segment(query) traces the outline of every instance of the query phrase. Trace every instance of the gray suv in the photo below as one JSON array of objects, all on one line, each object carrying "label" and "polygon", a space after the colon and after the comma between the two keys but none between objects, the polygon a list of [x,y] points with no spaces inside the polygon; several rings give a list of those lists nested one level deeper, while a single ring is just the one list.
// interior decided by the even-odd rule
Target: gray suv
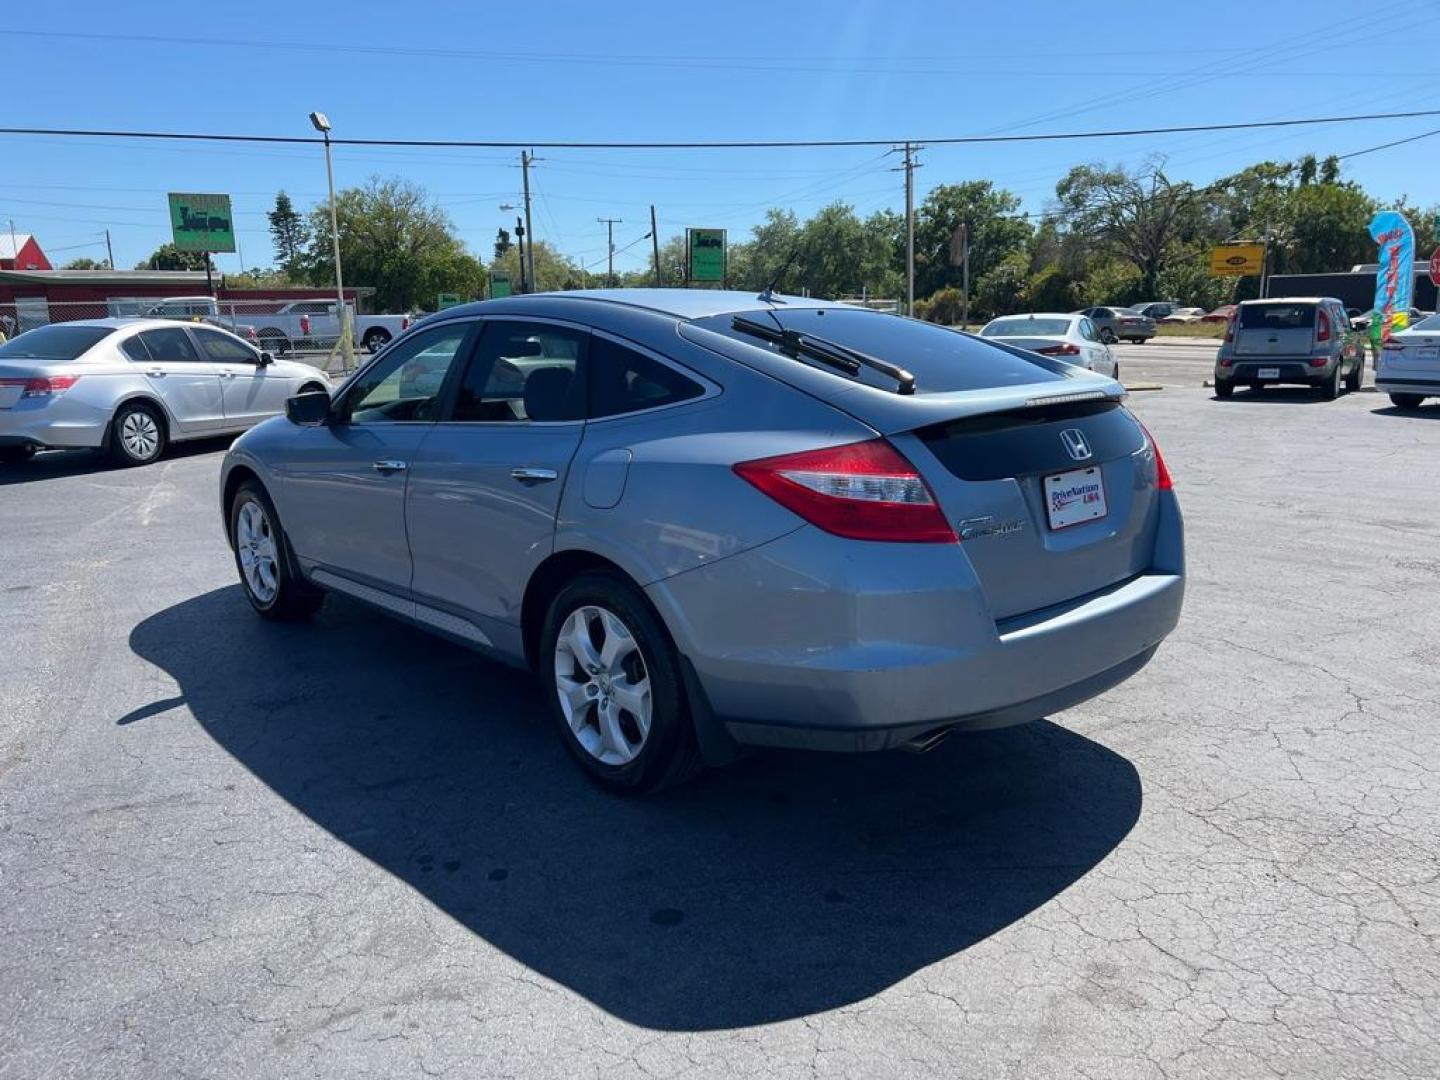
[{"label": "gray suv", "polygon": [[267,619],[305,619],[333,592],[346,595],[500,660],[536,671],[559,738],[591,777],[622,792],[655,789],[752,745],[861,750],[929,746],[951,729],[994,727],[1038,718],[1100,694],[1140,670],[1178,620],[1183,590],[1183,524],[1165,464],[1115,382],[1060,361],[897,316],[813,300],[700,290],[616,290],[513,297],[449,309],[413,327],[334,393],[296,396],[284,416],[241,436],[223,462],[219,502],[246,598]]},{"label": "gray suv", "polygon": [[1328,401],[1338,397],[1342,389],[1358,392],[1364,380],[1365,340],[1364,333],[1352,329],[1344,305],[1335,298],[1311,298],[1248,300],[1238,305],[1228,322],[1222,346],[1218,350],[1214,373],[1216,397],[1229,398],[1238,385],[1256,388],[1283,383],[1315,386]]}]

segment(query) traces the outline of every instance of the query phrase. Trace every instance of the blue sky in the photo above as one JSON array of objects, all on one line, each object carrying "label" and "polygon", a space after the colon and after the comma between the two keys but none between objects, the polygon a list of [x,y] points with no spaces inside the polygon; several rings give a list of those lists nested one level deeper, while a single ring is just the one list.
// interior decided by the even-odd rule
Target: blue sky
[{"label": "blue sky", "polygon": [[[1423,49],[1403,47],[1404,67],[1388,69],[1372,44],[1386,36],[1416,44],[1440,32],[1440,3],[1279,0],[1176,5],[1150,2],[961,4],[896,0],[829,3],[395,3],[198,5],[57,0],[50,4],[10,5],[0,22],[9,62],[0,126],[118,128],[307,135],[309,110],[327,111],[339,136],[497,139],[894,138],[1228,122],[1440,107]],[[662,238],[690,226],[724,227],[743,237],[773,204],[807,214],[839,198],[862,212],[904,205],[897,157],[877,148],[722,151],[539,150],[533,179],[536,234],[591,268],[604,267],[605,228],[596,217],[617,217],[618,270],[644,265],[650,202],[658,207]],[[226,191],[234,195],[245,265],[268,265],[273,257],[263,214],[283,186],[303,209],[324,197],[324,159],[310,147],[184,145],[0,136],[0,219],[36,236],[58,262],[80,255],[104,258],[101,230],[111,227],[117,265],[131,266],[168,238],[165,191]],[[1023,195],[1026,210],[1039,210],[1070,164],[1166,155],[1171,175],[1205,182],[1255,160],[1352,152],[1440,127],[1439,117],[1310,128],[1000,146],[931,147],[921,152],[916,198],[936,184],[983,177]],[[497,227],[514,223],[498,204],[519,201],[518,154],[502,150],[342,148],[336,152],[337,184],[396,174],[422,184],[445,207],[471,250],[488,259]],[[1440,136],[1347,161],[1345,173],[1381,197],[1440,202]],[[239,269],[238,256],[219,256],[222,270]]]}]

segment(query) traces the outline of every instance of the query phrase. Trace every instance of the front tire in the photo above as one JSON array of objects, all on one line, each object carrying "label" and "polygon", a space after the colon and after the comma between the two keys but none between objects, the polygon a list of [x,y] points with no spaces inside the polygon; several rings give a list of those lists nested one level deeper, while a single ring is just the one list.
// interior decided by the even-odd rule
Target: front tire
[{"label": "front tire", "polygon": [[1105,327],[1100,330],[1100,340],[1106,344],[1113,344],[1118,340],[1113,330],[1108,327]]},{"label": "front tire", "polygon": [[542,627],[538,660],[541,682],[554,722],[569,753],[594,781],[616,793],[641,794],[679,783],[699,770],[701,760],[684,694],[678,653],[663,625],[638,590],[615,574],[583,574],[562,589],[551,604]]},{"label": "front tire", "polygon": [[324,603],[325,594],[300,576],[274,506],[264,489],[256,481],[246,481],[240,485],[231,504],[229,519],[230,540],[243,590],[253,609],[264,618],[284,622],[302,621],[314,615]]},{"label": "front tire", "polygon": [[110,440],[111,456],[117,464],[127,467],[146,465],[158,460],[163,454],[168,442],[165,419],[159,409],[149,403],[135,402],[122,405],[113,418]]},{"label": "front tire", "polygon": [[1409,393],[1391,393],[1389,397],[1392,404],[1396,409],[1411,410],[1419,409],[1424,399],[1422,395]]}]

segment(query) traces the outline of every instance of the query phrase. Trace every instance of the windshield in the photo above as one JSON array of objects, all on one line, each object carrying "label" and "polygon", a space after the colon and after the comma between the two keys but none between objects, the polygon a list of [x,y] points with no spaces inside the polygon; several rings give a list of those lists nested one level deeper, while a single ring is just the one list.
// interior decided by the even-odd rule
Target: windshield
[{"label": "windshield", "polygon": [[1242,305],[1240,324],[1243,329],[1265,329],[1272,330],[1313,328],[1315,318],[1315,304],[1270,304]]},{"label": "windshield", "polygon": [[0,347],[0,359],[19,358],[64,362],[76,359],[106,337],[115,332],[114,327],[47,325],[24,332]]},{"label": "windshield", "polygon": [[1065,336],[1069,332],[1070,320],[1054,318],[1005,318],[996,320],[984,327],[980,334],[985,337],[1008,337]]},{"label": "windshield", "polygon": [[[934,324],[858,309],[836,307],[787,309],[724,314],[694,320],[694,325],[775,353],[777,347],[732,326],[737,314],[745,320],[773,324],[844,346],[905,369],[915,376],[915,393],[922,394],[1003,387],[1065,379],[1072,368],[1040,357],[1016,352]],[[894,391],[895,380],[866,367],[855,376],[860,382]],[[796,361],[846,378],[834,368],[808,359]]]}]

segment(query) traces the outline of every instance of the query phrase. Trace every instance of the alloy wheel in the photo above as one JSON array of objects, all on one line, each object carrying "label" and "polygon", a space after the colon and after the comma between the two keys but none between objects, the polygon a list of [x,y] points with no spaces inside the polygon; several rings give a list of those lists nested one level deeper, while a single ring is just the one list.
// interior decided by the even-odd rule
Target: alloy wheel
[{"label": "alloy wheel", "polygon": [[557,691],[562,713],[577,742],[591,756],[605,765],[620,766],[633,761],[643,748],[651,730],[653,705],[650,678],[637,639],[623,621],[607,608],[587,604],[572,611],[562,625],[555,646],[553,658]]},{"label": "alloy wheel", "polygon": [[159,426],[153,415],[142,409],[136,409],[129,412],[122,418],[119,435],[125,451],[136,461],[149,461],[158,451],[160,436]]},{"label": "alloy wheel", "polygon": [[241,568],[247,588],[260,604],[270,604],[275,598],[279,589],[277,550],[273,529],[265,510],[253,498],[243,504],[237,516],[235,541]]}]

